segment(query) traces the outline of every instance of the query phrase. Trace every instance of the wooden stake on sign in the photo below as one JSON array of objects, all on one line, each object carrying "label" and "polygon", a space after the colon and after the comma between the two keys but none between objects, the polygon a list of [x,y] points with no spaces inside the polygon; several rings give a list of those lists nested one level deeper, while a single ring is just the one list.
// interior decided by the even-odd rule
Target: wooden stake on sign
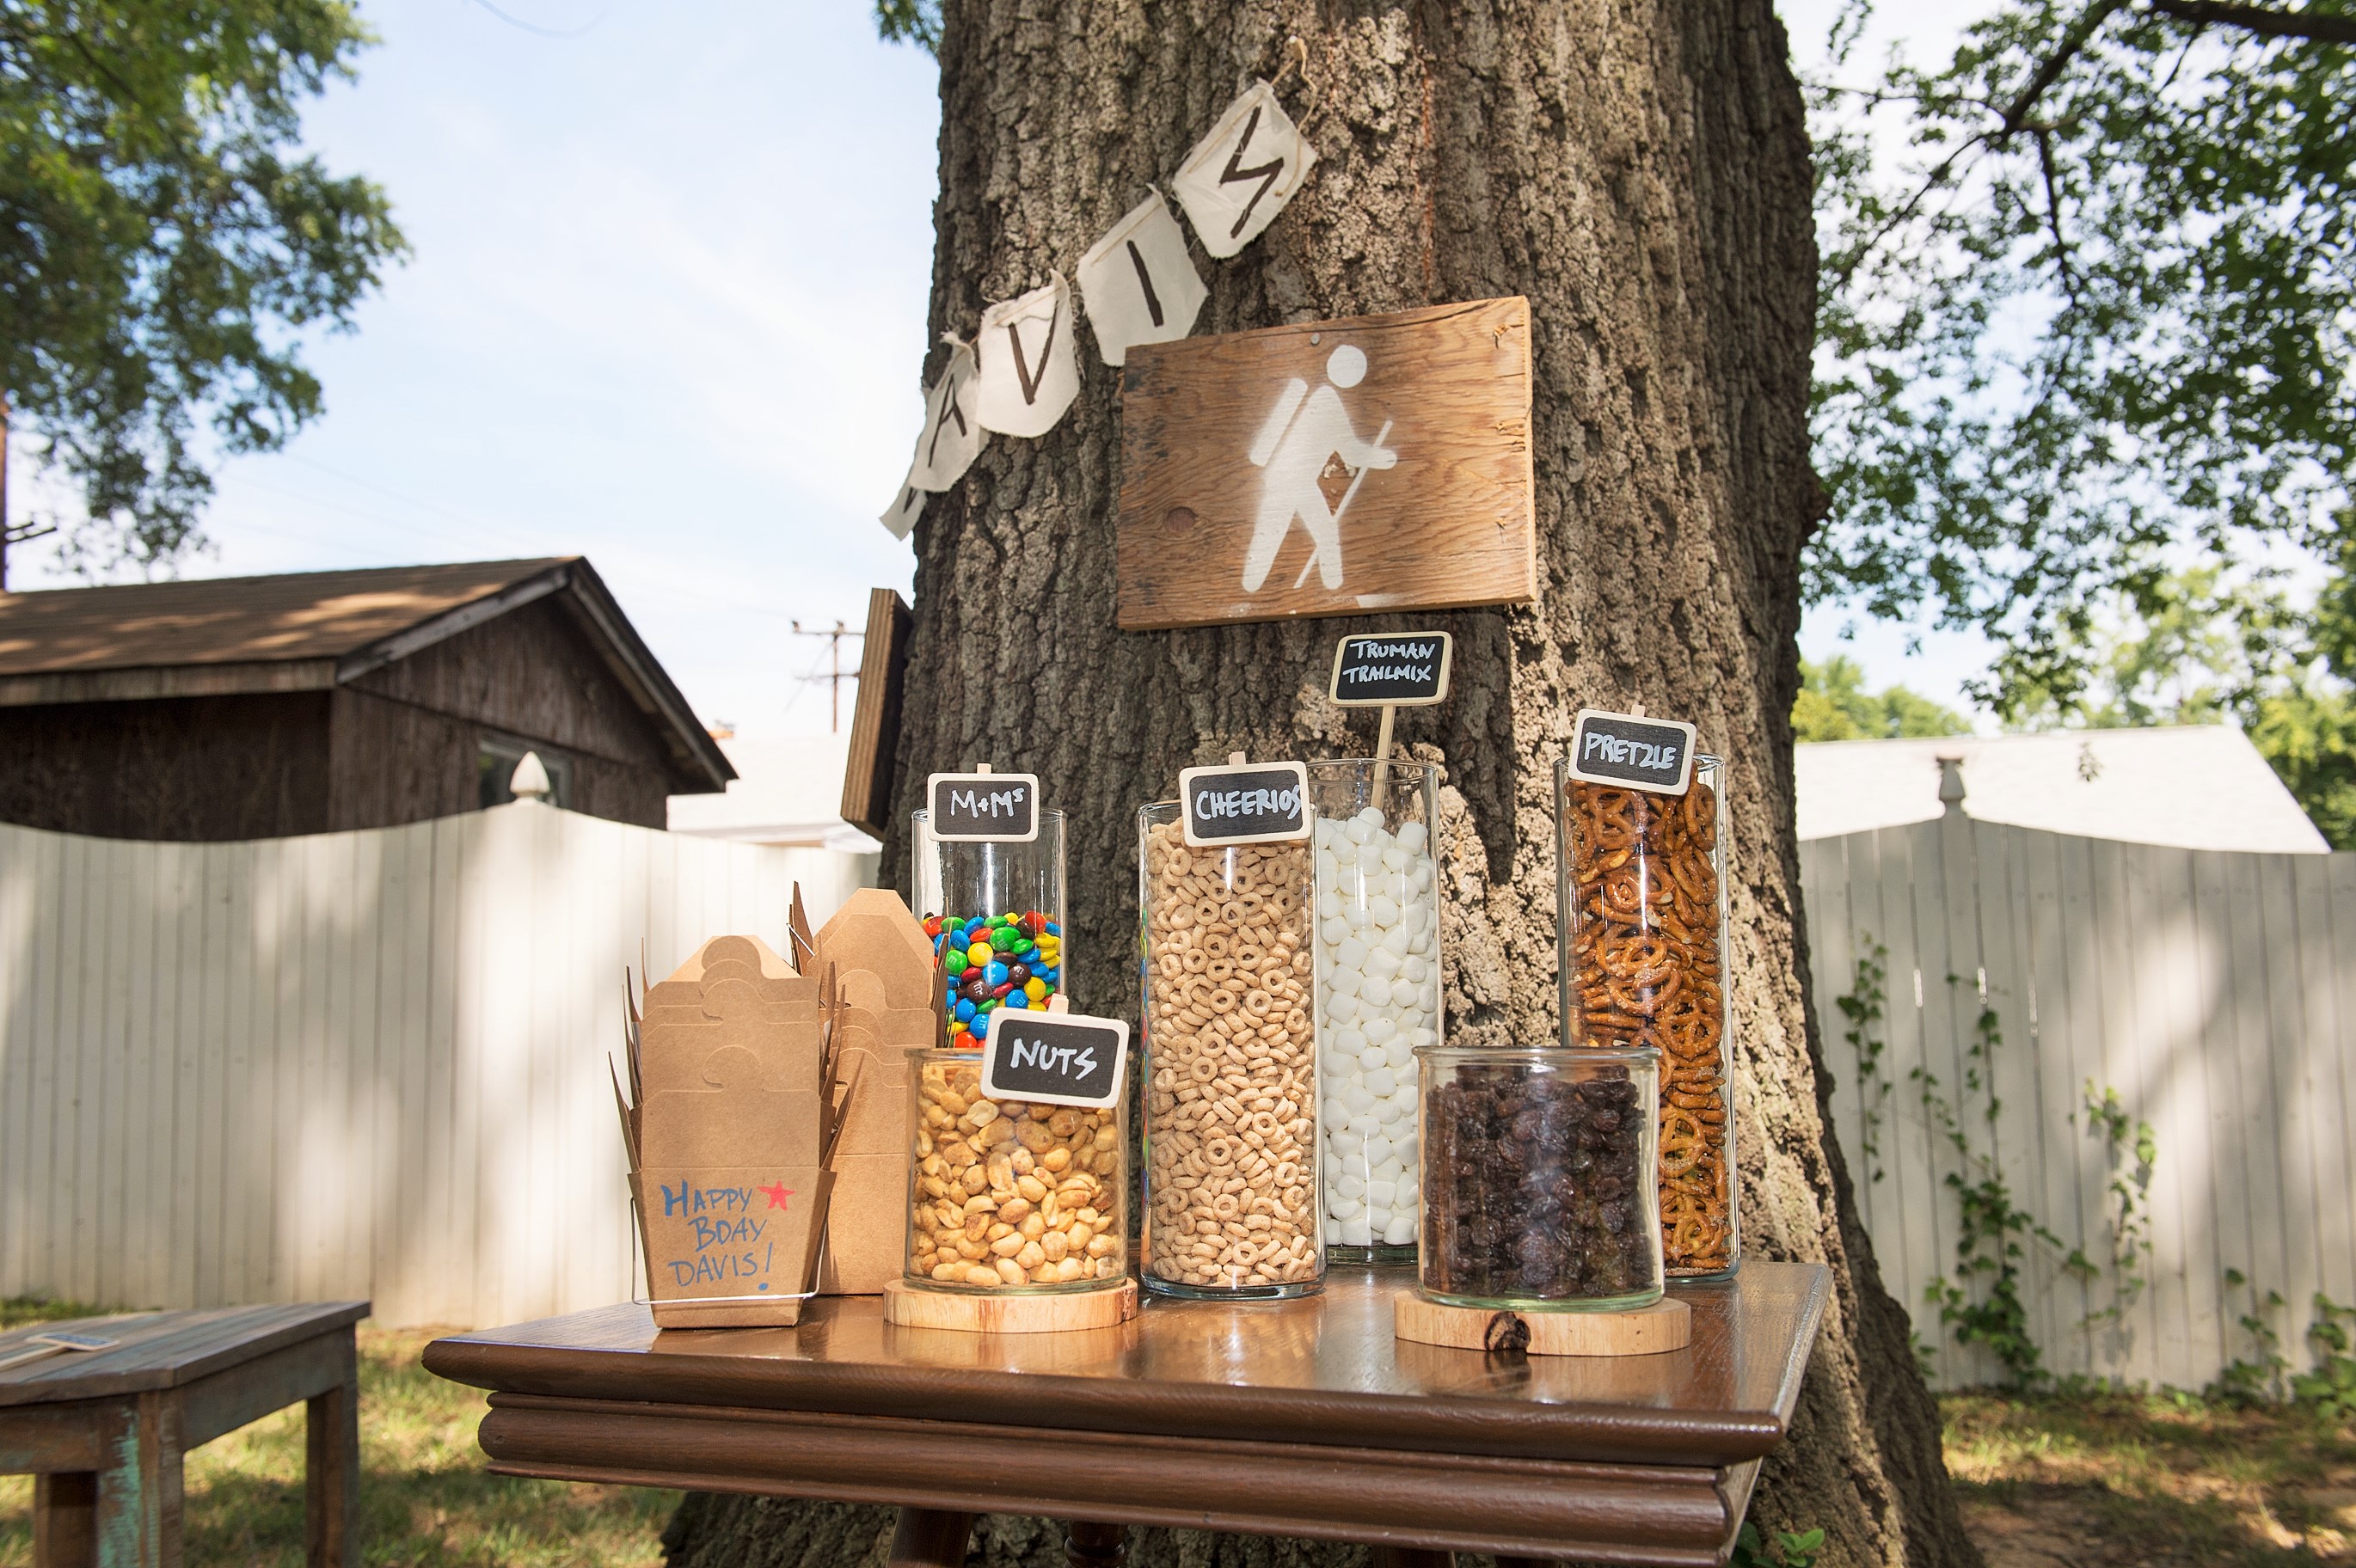
[{"label": "wooden stake on sign", "polygon": [[894,1326],[981,1333],[1035,1333],[1112,1328],[1135,1318],[1138,1311],[1138,1287],[1135,1279],[1126,1277],[1096,1289],[1046,1294],[957,1292],[922,1288],[902,1280],[886,1281],[884,1292],[884,1321]]},{"label": "wooden stake on sign", "polygon": [[1660,1353],[1684,1349],[1690,1339],[1691,1314],[1685,1302],[1665,1297],[1645,1307],[1622,1311],[1538,1310],[1515,1312],[1438,1303],[1408,1291],[1395,1297],[1395,1337],[1418,1342],[1484,1351],[1518,1350],[1533,1355],[1618,1356]]},{"label": "wooden stake on sign", "polygon": [[1379,732],[1375,754],[1376,763],[1374,779],[1374,804],[1378,809],[1385,808],[1389,771],[1389,756],[1393,741],[1396,705],[1387,703],[1381,707]]}]

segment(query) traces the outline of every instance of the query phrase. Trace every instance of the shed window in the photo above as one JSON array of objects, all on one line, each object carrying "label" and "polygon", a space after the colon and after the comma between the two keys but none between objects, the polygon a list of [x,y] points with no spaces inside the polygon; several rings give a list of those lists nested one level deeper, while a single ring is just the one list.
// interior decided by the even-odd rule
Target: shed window
[{"label": "shed window", "polygon": [[486,735],[478,742],[478,804],[483,809],[509,803],[516,799],[510,786],[513,773],[528,752],[537,752],[551,781],[550,805],[569,809],[573,804],[573,761],[546,746],[508,737]]}]

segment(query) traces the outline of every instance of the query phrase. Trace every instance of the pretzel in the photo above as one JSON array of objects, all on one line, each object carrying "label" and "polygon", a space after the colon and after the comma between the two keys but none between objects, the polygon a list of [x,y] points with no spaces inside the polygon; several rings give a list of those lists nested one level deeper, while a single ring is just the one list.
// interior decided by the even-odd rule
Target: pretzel
[{"label": "pretzel", "polygon": [[1591,1047],[1654,1047],[1664,1054],[1659,1107],[1658,1178],[1665,1264],[1673,1275],[1725,1269],[1732,1253],[1733,1217],[1728,1150],[1730,1102],[1726,1059],[1726,1008],[1720,933],[1718,799],[1710,785],[1697,781],[1681,798],[1573,781],[1564,803],[1570,849],[1570,961],[1576,1040]]}]

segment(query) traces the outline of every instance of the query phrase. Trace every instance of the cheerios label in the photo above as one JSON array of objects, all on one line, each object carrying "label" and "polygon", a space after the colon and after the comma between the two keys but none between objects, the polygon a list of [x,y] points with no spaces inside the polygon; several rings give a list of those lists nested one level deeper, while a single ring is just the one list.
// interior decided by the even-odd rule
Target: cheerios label
[{"label": "cheerios label", "polygon": [[1197,767],[1183,770],[1179,776],[1184,841],[1192,847],[1213,847],[1306,839],[1312,823],[1305,763],[1290,762]]}]

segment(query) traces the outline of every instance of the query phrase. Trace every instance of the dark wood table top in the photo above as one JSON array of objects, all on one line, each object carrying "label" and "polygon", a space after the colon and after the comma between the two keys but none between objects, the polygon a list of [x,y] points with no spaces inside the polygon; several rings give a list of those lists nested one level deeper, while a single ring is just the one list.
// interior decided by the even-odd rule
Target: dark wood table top
[{"label": "dark wood table top", "polygon": [[348,1328],[368,1315],[369,1303],[357,1301],[124,1314],[27,1325],[0,1335],[0,1360],[25,1348],[35,1334],[71,1329],[122,1341],[107,1350],[63,1353],[0,1371],[0,1408],[93,1399],[180,1387],[319,1335]]},{"label": "dark wood table top", "polygon": [[500,1394],[948,1422],[1243,1442],[1345,1445],[1370,1449],[1633,1465],[1726,1467],[1758,1459],[1783,1440],[1828,1293],[1829,1275],[1822,1265],[1751,1262],[1731,1283],[1676,1289],[1694,1313],[1692,1343],[1680,1352],[1623,1358],[1500,1357],[1395,1339],[1392,1298],[1413,1286],[1408,1269],[1335,1268],[1323,1295],[1292,1302],[1229,1304],[1150,1298],[1130,1325],[1067,1334],[980,1335],[888,1327],[878,1297],[817,1299],[796,1328],[656,1331],[646,1307],[630,1304],[439,1339],[424,1351],[430,1371]]}]

